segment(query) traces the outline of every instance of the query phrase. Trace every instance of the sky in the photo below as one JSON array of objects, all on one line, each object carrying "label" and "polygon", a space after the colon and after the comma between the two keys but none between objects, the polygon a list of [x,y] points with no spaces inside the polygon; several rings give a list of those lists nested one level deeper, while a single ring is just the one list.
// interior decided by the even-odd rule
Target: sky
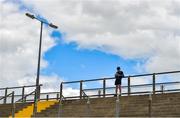
[{"label": "sky", "polygon": [[[180,16],[179,12],[180,8],[180,2],[177,0],[158,0],[154,1],[146,0],[90,0],[0,0],[0,73],[0,87],[27,85],[35,84],[36,78],[39,40],[40,27],[40,23],[25,16],[25,13],[28,12],[58,26],[56,30],[44,25],[43,30],[43,36],[41,62],[41,68],[40,83],[42,83],[44,87],[43,91],[53,91],[58,90],[59,84],[63,81],[69,81],[101,78],[106,77],[113,77],[117,66],[120,66],[126,76],[130,75],[178,70],[180,66]],[[132,82],[132,84],[146,83],[152,81],[141,78]],[[69,94],[78,92],[69,86],[66,89]],[[112,81],[107,84],[112,87],[114,83]]]}]

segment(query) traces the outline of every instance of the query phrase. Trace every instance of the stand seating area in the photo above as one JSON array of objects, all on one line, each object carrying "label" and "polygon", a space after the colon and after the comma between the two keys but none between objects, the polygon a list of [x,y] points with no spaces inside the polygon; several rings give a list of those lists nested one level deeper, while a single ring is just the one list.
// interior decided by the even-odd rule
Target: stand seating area
[{"label": "stand seating area", "polygon": [[[36,117],[115,117],[117,114],[117,101],[116,103],[117,98],[115,97],[109,97],[105,98],[95,98],[89,99],[89,103],[87,99],[65,100],[60,103],[58,101],[54,100],[48,101],[44,101],[37,104],[38,111],[36,115]],[[148,95],[123,96],[119,97],[119,115],[123,117],[147,117],[151,116],[158,117],[180,117],[180,93],[166,93],[164,94],[160,94],[152,95],[152,99],[151,103]],[[16,106],[16,110],[15,117],[32,117],[33,115],[32,116],[33,111],[32,111],[31,107],[34,103],[17,103]],[[0,117],[11,117],[11,105],[7,104],[1,104],[0,107]],[[31,114],[30,116],[28,115]]]},{"label": "stand seating area", "polygon": [[[180,71],[173,71],[169,72],[165,72],[148,74],[126,76],[122,80],[127,80],[126,85],[122,85],[122,96],[114,96],[115,87],[110,87],[106,84],[115,78],[105,78],[86,80],[75,81],[65,82],[61,82],[60,85],[59,91],[55,92],[41,93],[41,84],[37,86],[33,85],[13,87],[0,88],[0,117],[180,117],[180,81],[179,79],[180,75]],[[132,85],[132,81],[134,78],[138,79],[142,79],[143,77],[150,80],[149,83]],[[77,94],[71,95],[66,95],[67,86],[74,88]],[[91,83],[92,82],[98,84],[98,88],[92,88],[92,86],[89,88],[83,85],[87,85],[87,82]],[[72,86],[66,84],[74,84]],[[171,75],[175,73],[177,75]],[[161,79],[161,82],[158,80]],[[170,80],[172,81],[165,81]]]}]

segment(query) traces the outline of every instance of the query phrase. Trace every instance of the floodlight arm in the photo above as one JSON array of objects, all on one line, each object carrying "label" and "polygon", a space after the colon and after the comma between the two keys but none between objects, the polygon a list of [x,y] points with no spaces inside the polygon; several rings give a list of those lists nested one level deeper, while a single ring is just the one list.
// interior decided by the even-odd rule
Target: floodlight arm
[{"label": "floodlight arm", "polygon": [[34,19],[36,17],[33,15],[28,13],[24,14],[30,18]]},{"label": "floodlight arm", "polygon": [[58,26],[55,25],[51,23],[50,22],[49,26],[55,29],[59,28],[58,27]]},{"label": "floodlight arm", "polygon": [[46,24],[51,27],[55,29],[57,29],[59,27],[51,23],[46,22],[40,19],[29,13],[26,13],[25,15],[32,19],[35,19],[41,22],[42,23]]}]

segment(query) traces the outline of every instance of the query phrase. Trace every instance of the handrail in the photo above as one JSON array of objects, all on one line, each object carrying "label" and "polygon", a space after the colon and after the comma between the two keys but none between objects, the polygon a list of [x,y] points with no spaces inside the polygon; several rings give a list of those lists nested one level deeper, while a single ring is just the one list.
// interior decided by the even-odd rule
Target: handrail
[{"label": "handrail", "polygon": [[[172,82],[160,83],[156,83],[156,75],[170,74],[175,73],[180,73],[180,71],[171,71],[167,72],[163,72],[153,73],[145,74],[131,75],[123,77],[123,78],[127,78],[127,86],[123,86],[123,87],[127,87],[128,95],[129,97],[131,93],[131,87],[137,87],[148,86],[152,86],[152,93],[155,94],[156,92],[156,86],[161,84],[166,85],[171,84],[175,84],[180,83],[180,82]],[[83,95],[83,90],[90,90],[103,89],[103,97],[107,96],[106,95],[106,89],[115,88],[113,87],[106,87],[106,81],[109,80],[115,79],[115,77],[110,77],[112,78],[103,78],[95,79],[85,80],[73,81],[65,82],[61,82],[60,87],[60,98],[62,98],[63,88],[63,84],[78,83],[80,84],[79,91],[80,89],[80,98],[81,100],[83,96],[82,93]],[[136,85],[131,85],[131,81],[130,80],[134,77],[141,77],[144,76],[152,76],[152,84]],[[103,88],[83,89],[83,83],[87,82],[91,82],[89,81],[103,81]],[[163,85],[162,88],[163,90]]]},{"label": "handrail", "polygon": [[[134,94],[144,94],[142,95],[152,93],[152,91],[142,91],[140,92],[131,92],[132,96]],[[173,92],[171,91],[175,92],[178,91],[179,93],[180,89],[173,89],[171,90],[164,90],[164,92]],[[80,96],[73,96],[69,97],[66,97],[66,99],[73,98],[80,98]],[[95,97],[102,96],[104,95],[90,95],[87,97]],[[114,96],[114,94],[106,94],[106,96]],[[157,90],[156,92],[163,92],[161,90]],[[129,93],[122,93],[122,95],[126,95]]]},{"label": "handrail", "polygon": [[[83,89],[82,91],[84,98],[86,95],[87,99],[89,97],[84,91]],[[85,96],[84,97],[84,95],[85,95]]]},{"label": "handrail", "polygon": [[26,97],[30,95],[35,95],[32,93],[35,93],[35,91],[32,92],[26,95],[22,98],[18,99],[15,103],[21,101],[23,101]]},{"label": "handrail", "polygon": [[[59,92],[43,92],[45,93],[40,93],[40,95],[48,95],[59,94]],[[29,94],[34,95],[35,95],[35,91],[34,93],[30,94],[32,93],[26,94],[24,94],[24,97],[19,99],[19,101],[18,102],[25,99],[26,99]],[[18,95],[14,95],[15,98],[23,95],[20,94]],[[53,98],[49,98],[47,99],[59,99],[56,97],[51,97]],[[41,98],[40,100],[46,100],[47,98]],[[66,97],[62,96],[64,100],[66,99],[64,98]],[[5,97],[4,96],[0,96],[0,98],[1,100],[1,97]],[[25,100],[28,101],[33,101],[31,100]],[[3,99],[4,98],[2,98],[2,99]],[[20,100],[20,99],[21,99],[22,100]]]},{"label": "handrail", "polygon": [[62,94],[62,100],[66,100],[66,96],[65,98]]},{"label": "handrail", "polygon": [[[136,77],[147,76],[156,75],[169,74],[176,73],[180,73],[180,71],[170,71],[168,72],[160,72],[156,73],[144,74],[133,75],[125,76],[124,78],[132,77]],[[108,77],[110,78],[106,78],[94,79],[84,80],[76,81],[62,82],[63,84],[76,83],[83,81],[81,82],[95,81],[104,80],[104,79],[108,80],[115,79],[114,77]]]},{"label": "handrail", "polygon": [[[26,87],[36,87],[36,85],[30,85],[26,86],[22,86],[10,87],[0,88],[0,90],[9,89],[14,89]],[[41,86],[42,86],[42,84],[38,85]]]},{"label": "handrail", "polygon": [[[161,83],[157,83],[154,85],[162,85],[175,84],[179,84],[180,82],[176,81],[178,82],[169,82]],[[141,84],[139,85],[130,85],[130,87],[137,87],[150,86],[154,84],[142,84]],[[95,90],[104,89],[102,88],[93,88],[91,89],[83,89],[83,91],[88,91]],[[106,87],[106,89],[112,89],[116,87],[114,87]],[[125,88],[129,86],[127,86],[122,86],[122,88]]]},{"label": "handrail", "polygon": [[0,100],[4,99],[4,98],[8,97],[14,93],[12,92],[10,93],[6,96],[1,97]]},{"label": "handrail", "polygon": [[[60,92],[43,92],[45,93],[41,93],[39,94],[43,95],[46,94],[44,95],[48,94],[50,95],[51,94],[55,94]],[[19,95],[14,95],[15,97],[22,96],[21,94],[17,94]],[[23,94],[26,95],[28,94]],[[33,93],[32,95],[34,95]],[[1,97],[1,96],[0,95],[0,97]]]}]

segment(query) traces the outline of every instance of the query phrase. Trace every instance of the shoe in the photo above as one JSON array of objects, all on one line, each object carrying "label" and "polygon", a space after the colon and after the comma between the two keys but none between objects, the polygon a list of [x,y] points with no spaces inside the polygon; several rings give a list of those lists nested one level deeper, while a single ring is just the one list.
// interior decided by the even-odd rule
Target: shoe
[{"label": "shoe", "polygon": [[114,97],[117,97],[117,94],[114,94]]}]

